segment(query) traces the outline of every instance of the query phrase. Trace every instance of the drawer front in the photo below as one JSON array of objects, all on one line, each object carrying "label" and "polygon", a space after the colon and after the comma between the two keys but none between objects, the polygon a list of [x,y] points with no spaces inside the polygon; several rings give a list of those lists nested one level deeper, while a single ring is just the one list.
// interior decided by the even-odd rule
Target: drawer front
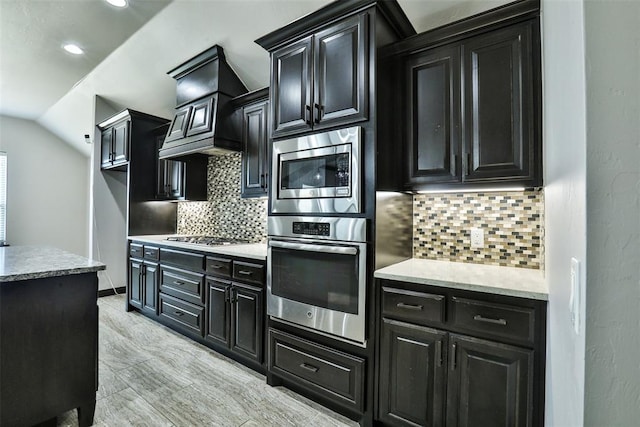
[{"label": "drawer front", "polygon": [[420,292],[384,286],[382,288],[382,302],[383,316],[390,317],[423,325],[443,324],[445,320],[446,297],[443,295]]},{"label": "drawer front", "polygon": [[248,282],[259,284],[264,284],[265,278],[265,270],[263,265],[243,262],[237,261],[233,261],[233,278],[243,281]]},{"label": "drawer front", "polygon": [[145,245],[143,251],[144,258],[150,260],[154,261],[158,261],[159,259],[159,248]]},{"label": "drawer front", "polygon": [[204,336],[204,308],[161,293],[160,296],[160,316],[169,322],[181,328],[189,330],[196,333],[201,336]]},{"label": "drawer front", "polygon": [[471,299],[452,297],[452,326],[460,330],[474,333],[481,333],[489,337],[510,339],[522,343],[533,344],[535,327],[535,310],[531,308],[492,303]]},{"label": "drawer front", "polygon": [[179,267],[200,272],[204,270],[204,255],[197,254],[169,249],[161,248],[160,253],[160,260],[162,264],[166,263],[175,265]]},{"label": "drawer front", "polygon": [[207,274],[223,277],[231,277],[231,268],[232,262],[230,259],[213,257],[206,257],[206,267],[205,269]]},{"label": "drawer front", "polygon": [[293,381],[302,382],[306,386],[324,393],[329,398],[351,409],[355,409],[362,412],[364,407],[363,397],[365,360],[360,358],[319,345],[273,329],[269,329],[270,350],[269,361],[269,370],[276,374]]},{"label": "drawer front", "polygon": [[160,291],[174,296],[195,304],[204,304],[204,275],[161,265]]},{"label": "drawer front", "polygon": [[130,243],[129,250],[129,254],[131,257],[142,258],[143,256],[143,246],[142,244]]}]

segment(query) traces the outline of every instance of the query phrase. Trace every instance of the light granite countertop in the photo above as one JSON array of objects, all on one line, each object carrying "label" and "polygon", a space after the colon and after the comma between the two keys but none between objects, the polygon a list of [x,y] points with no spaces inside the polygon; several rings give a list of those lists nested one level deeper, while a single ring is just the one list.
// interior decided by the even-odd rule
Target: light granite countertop
[{"label": "light granite countertop", "polygon": [[374,276],[378,278],[394,280],[466,290],[541,300],[548,300],[548,289],[543,272],[539,270],[465,263],[419,259],[410,259],[375,271]]},{"label": "light granite countertop", "polygon": [[9,246],[0,248],[0,283],[43,278],[95,272],[106,269],[105,264],[59,249],[51,247],[29,246]]},{"label": "light granite countertop", "polygon": [[127,236],[129,240],[166,246],[168,247],[195,250],[208,253],[235,256],[265,261],[267,256],[267,243],[235,244],[215,246],[171,241],[167,241],[166,238],[175,236],[177,235],[135,235],[133,236]]}]

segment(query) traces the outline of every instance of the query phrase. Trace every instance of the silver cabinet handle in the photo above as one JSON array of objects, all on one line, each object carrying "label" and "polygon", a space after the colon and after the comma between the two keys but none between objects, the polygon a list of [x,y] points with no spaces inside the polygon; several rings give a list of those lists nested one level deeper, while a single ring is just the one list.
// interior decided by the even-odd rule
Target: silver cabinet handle
[{"label": "silver cabinet handle", "polygon": [[253,274],[252,271],[240,270],[236,272],[238,273],[236,274],[244,275],[248,276]]},{"label": "silver cabinet handle", "polygon": [[272,247],[287,249],[307,251],[313,252],[326,253],[349,255],[357,255],[358,249],[353,247],[343,246],[336,246],[295,243],[275,241],[272,241],[268,244]]},{"label": "silver cabinet handle", "polygon": [[320,369],[316,367],[303,362],[300,366],[302,368],[315,373],[316,372]]},{"label": "silver cabinet handle", "polygon": [[477,321],[482,322],[500,325],[505,326],[507,325],[507,321],[505,319],[499,318],[500,319],[487,318],[480,315],[474,315],[473,320]]},{"label": "silver cabinet handle", "polygon": [[400,308],[418,311],[420,311],[423,309],[423,305],[419,305],[407,304],[400,302],[401,303],[397,303],[397,307]]}]

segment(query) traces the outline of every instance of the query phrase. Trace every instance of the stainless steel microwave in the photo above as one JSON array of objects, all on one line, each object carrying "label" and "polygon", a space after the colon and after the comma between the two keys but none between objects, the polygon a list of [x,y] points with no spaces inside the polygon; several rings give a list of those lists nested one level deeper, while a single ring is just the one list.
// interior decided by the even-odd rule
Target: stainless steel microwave
[{"label": "stainless steel microwave", "polygon": [[362,129],[358,126],[273,142],[272,152],[271,213],[360,213],[362,209],[361,204],[361,185],[362,179],[360,154],[361,150]]}]

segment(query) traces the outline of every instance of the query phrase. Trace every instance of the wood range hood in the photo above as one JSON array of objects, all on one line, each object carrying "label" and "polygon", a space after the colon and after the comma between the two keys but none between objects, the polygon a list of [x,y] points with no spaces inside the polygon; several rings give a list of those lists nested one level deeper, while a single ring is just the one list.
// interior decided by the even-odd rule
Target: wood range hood
[{"label": "wood range hood", "polygon": [[187,159],[196,155],[210,155],[225,151],[242,151],[240,129],[235,124],[231,99],[249,91],[227,63],[222,46],[215,45],[166,73],[177,81],[177,93],[175,114],[164,141],[159,151],[159,159]]}]

